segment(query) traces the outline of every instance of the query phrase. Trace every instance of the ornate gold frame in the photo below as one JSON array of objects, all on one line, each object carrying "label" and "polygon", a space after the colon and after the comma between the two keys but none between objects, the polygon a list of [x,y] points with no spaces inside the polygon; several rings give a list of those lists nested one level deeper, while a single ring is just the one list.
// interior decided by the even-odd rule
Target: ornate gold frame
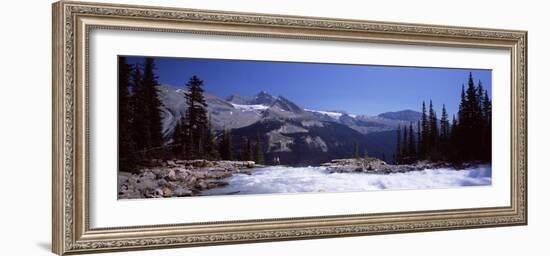
[{"label": "ornate gold frame", "polygon": [[[53,4],[53,219],[53,252],[60,254],[207,245],[284,240],[442,230],[527,224],[527,31],[518,31],[351,20],[198,10],[72,2],[63,1]],[[349,41],[507,49],[511,51],[511,116],[511,205],[507,207],[351,215],[241,221],[100,229],[90,229],[88,221],[88,200],[87,185],[88,163],[88,107],[87,103],[88,91],[87,73],[88,63],[88,32],[94,29],[115,29],[236,35],[258,37],[296,38],[312,40],[336,40]]]}]

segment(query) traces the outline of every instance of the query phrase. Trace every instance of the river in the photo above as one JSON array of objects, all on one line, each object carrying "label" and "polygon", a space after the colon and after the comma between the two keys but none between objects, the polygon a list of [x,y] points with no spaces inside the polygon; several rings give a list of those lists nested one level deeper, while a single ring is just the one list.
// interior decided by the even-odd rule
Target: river
[{"label": "river", "polygon": [[413,171],[405,173],[385,174],[343,173],[329,173],[325,167],[292,167],[276,166],[254,169],[251,174],[237,174],[225,179],[228,185],[223,187],[211,189],[203,192],[202,195],[252,194],[290,193],[309,192],[354,192],[380,190],[448,188],[470,186],[491,185],[491,165],[482,165],[475,168],[462,170],[446,169],[430,169],[419,171]]}]

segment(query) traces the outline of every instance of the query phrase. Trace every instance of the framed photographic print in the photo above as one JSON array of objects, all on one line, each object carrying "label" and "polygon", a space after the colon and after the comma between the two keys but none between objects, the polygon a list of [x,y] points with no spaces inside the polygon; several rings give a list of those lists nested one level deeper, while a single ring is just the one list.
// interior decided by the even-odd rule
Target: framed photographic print
[{"label": "framed photographic print", "polygon": [[53,252],[60,254],[223,244],[503,226],[527,224],[527,32],[520,31],[243,13],[61,1],[53,6]]}]

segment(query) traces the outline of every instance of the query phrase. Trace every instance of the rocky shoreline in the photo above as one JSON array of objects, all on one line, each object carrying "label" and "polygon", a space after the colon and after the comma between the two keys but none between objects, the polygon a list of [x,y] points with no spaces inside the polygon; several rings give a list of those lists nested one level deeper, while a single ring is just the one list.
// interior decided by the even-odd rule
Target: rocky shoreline
[{"label": "rocky shoreline", "polygon": [[321,166],[326,167],[328,172],[333,173],[349,173],[353,172],[362,173],[381,174],[402,173],[414,171],[418,171],[428,169],[448,168],[457,169],[464,169],[478,165],[475,163],[466,163],[458,166],[445,162],[437,162],[421,161],[411,164],[406,164],[394,165],[386,163],[386,162],[376,158],[352,158],[350,159],[335,159],[330,162],[321,164]]},{"label": "rocky shoreline", "polygon": [[[154,160],[144,167],[138,173],[118,172],[118,199],[157,198],[195,196],[200,195],[203,191],[228,185],[225,179],[235,174],[251,174],[253,168],[265,167],[256,164],[252,161],[219,161],[197,160]],[[350,173],[383,174],[402,173],[432,169],[446,168],[460,170],[475,167],[481,163],[464,163],[459,165],[443,162],[420,161],[413,164],[407,164],[393,165],[376,158],[350,158],[348,159],[336,159],[319,166],[326,168],[327,173]]]},{"label": "rocky shoreline", "polygon": [[156,198],[169,197],[180,197],[200,195],[202,191],[213,188],[227,185],[224,179],[238,173],[250,174],[252,168],[259,167],[252,161],[219,161],[197,160],[153,160],[148,167],[144,167],[139,173],[118,172],[118,199]]}]

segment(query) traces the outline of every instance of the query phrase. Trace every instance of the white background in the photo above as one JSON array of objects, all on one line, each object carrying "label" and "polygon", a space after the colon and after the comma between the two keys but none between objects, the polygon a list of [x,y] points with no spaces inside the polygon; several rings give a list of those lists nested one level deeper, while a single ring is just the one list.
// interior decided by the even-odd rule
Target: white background
[{"label": "white background", "polygon": [[[123,253],[119,255],[333,255],[337,254],[354,255],[394,255],[398,254],[417,255],[465,255],[469,254],[504,255],[547,255],[548,229],[550,225],[549,187],[550,176],[545,159],[549,141],[547,129],[549,85],[547,60],[550,56],[550,34],[544,25],[550,22],[544,1],[472,1],[468,0],[449,2],[416,0],[412,1],[320,1],[276,0],[250,1],[181,1],[154,1],[155,5],[168,5],[197,8],[365,19],[377,20],[519,29],[529,30],[529,226],[361,237],[222,246]],[[0,233],[2,240],[0,255],[50,255],[51,199],[50,195],[51,163],[51,86],[50,1],[11,1],[4,4],[1,25],[2,31],[0,69],[2,89],[0,95],[0,145],[2,210],[0,214]],[[153,1],[129,0],[117,2],[148,4]]]},{"label": "white background", "polygon": [[[161,37],[154,32],[98,30],[90,33],[90,136],[91,145],[90,156],[90,223],[91,227],[135,226],[178,223],[294,217],[370,213],[509,206],[510,192],[510,50],[477,49],[362,43],[317,41],[183,34],[165,34]],[[288,195],[261,195],[204,197],[145,200],[117,200],[117,151],[117,112],[112,110],[117,109],[117,57],[119,55],[136,55],[266,60],[279,61],[299,61],[325,63],[369,64],[388,65],[492,69],[493,128],[493,173],[491,186],[477,186],[431,190],[406,190],[341,193],[307,193]]]}]

